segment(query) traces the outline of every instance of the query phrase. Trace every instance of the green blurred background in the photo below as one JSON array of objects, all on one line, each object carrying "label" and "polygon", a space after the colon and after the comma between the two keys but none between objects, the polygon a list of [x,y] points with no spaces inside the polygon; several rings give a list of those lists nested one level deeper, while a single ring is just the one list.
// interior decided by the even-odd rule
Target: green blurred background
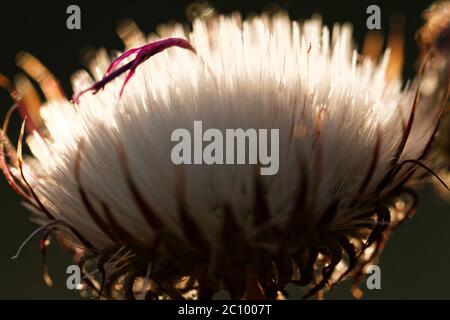
[{"label": "green blurred background", "polygon": [[[69,84],[70,74],[81,67],[79,55],[83,48],[90,46],[112,49],[123,49],[120,40],[115,33],[115,28],[119,20],[126,17],[134,19],[145,32],[152,32],[158,24],[172,20],[186,21],[186,7],[191,1],[109,1],[32,1],[3,3],[0,12],[0,71],[11,78],[19,71],[14,62],[15,55],[21,50],[29,51],[41,59],[52,72],[60,79],[67,94],[72,94]],[[450,205],[437,197],[430,186],[422,191],[417,215],[400,227],[389,242],[381,259],[381,290],[365,290],[364,299],[450,299],[450,277],[446,274],[450,269]],[[54,285],[49,288],[43,282],[41,257],[38,236],[25,247],[19,259],[11,260],[20,244],[37,227],[29,222],[29,214],[21,205],[19,199],[2,178],[0,184],[0,286],[0,299],[80,299],[79,293],[67,290],[65,284],[65,269],[71,262],[71,257],[54,242],[50,246],[48,258]],[[403,2],[387,1],[324,1],[320,0],[262,1],[218,1],[210,0],[211,4],[220,12],[225,13],[238,10],[246,14],[279,7],[287,9],[293,18],[306,19],[314,13],[320,13],[326,24],[348,21],[354,24],[355,38],[360,47],[366,30],[366,7],[372,3],[381,7],[383,32],[388,32],[388,19],[391,14],[400,13],[406,17],[405,31],[406,55],[404,77],[409,78],[414,74],[417,52],[414,33],[422,25],[421,12],[432,2],[426,1]],[[77,32],[66,29],[66,7],[71,4],[79,4],[82,14],[82,29]],[[333,299],[347,299],[351,297],[348,283],[343,283],[326,296]],[[7,94],[0,91],[0,115],[2,119],[11,103]],[[19,119],[15,118],[10,133],[18,132]],[[299,291],[293,290],[293,297],[299,297]]]}]

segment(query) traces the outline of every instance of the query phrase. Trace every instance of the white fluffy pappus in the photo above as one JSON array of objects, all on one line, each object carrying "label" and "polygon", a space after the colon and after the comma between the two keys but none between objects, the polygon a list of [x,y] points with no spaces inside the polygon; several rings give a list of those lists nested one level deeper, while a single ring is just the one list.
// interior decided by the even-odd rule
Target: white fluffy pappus
[{"label": "white fluffy pappus", "polygon": [[[191,31],[186,31],[180,24],[165,28],[159,36],[186,38],[195,49],[196,53],[174,47],[158,54],[139,66],[120,98],[123,76],[113,80],[96,94],[85,93],[76,104],[66,98],[47,102],[40,110],[43,129],[34,131],[26,140],[33,155],[24,160],[23,173],[36,196],[28,197],[43,224],[49,221],[35,203],[37,198],[54,218],[63,221],[74,229],[98,251],[129,244],[123,235],[117,235],[117,225],[137,242],[152,249],[160,231],[148,222],[130,182],[164,227],[164,231],[193,243],[199,238],[186,233],[186,224],[194,223],[211,252],[222,251],[224,230],[229,209],[243,231],[247,246],[263,249],[273,255],[284,245],[289,253],[304,248],[306,228],[319,243],[333,233],[355,241],[353,245],[361,247],[376,226],[376,211],[379,206],[391,207],[396,194],[413,181],[419,168],[416,162],[425,160],[442,112],[441,105],[424,104],[420,98],[417,80],[403,88],[401,80],[386,81],[386,73],[389,62],[388,50],[377,64],[360,56],[353,46],[351,25],[335,25],[331,31],[317,18],[299,24],[283,15],[263,16],[244,21],[238,16],[218,16],[210,20],[195,20]],[[171,162],[171,133],[178,128],[193,129],[194,120],[202,120],[204,128],[280,129],[280,171],[274,176],[257,176],[252,165],[184,165],[181,170]],[[111,62],[107,54],[101,50],[92,61],[90,72],[81,71],[73,76],[73,92],[79,92],[101,80]],[[86,249],[73,232],[62,227],[63,234],[77,245]],[[279,231],[279,236],[260,237],[267,226]],[[142,37],[134,37],[128,45],[143,46]],[[180,187],[185,195],[180,203]],[[21,179],[16,169],[16,179]]]}]

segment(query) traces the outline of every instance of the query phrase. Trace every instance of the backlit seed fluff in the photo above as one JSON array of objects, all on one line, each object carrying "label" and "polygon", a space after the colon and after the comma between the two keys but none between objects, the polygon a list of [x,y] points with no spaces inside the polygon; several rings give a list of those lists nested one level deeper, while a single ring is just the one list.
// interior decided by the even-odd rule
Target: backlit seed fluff
[{"label": "backlit seed fluff", "polygon": [[[160,28],[158,36],[145,37],[129,23],[121,33],[128,50],[159,39],[186,39],[149,56],[139,55],[143,49],[135,51],[107,72],[112,60],[104,51],[99,51],[91,62],[89,71],[79,71],[73,77],[73,90],[76,95],[74,101],[60,96],[58,81],[31,55],[23,54],[20,64],[31,75],[39,66],[47,77],[41,86],[48,99],[36,112],[24,103],[30,96],[24,83],[17,83],[16,105],[26,117],[26,141],[32,154],[22,160],[20,142],[17,157],[10,143],[3,146],[10,164],[3,169],[9,181],[33,211],[34,220],[43,226],[44,236],[55,231],[61,240],[75,255],[87,274],[87,262],[93,262],[101,272],[86,277],[95,294],[107,298],[209,298],[224,288],[234,298],[278,298],[287,296],[285,288],[288,283],[309,287],[306,297],[316,296],[326,287],[347,276],[360,279],[367,264],[377,258],[390,232],[414,210],[415,198],[414,185],[433,165],[428,156],[442,113],[443,90],[437,89],[423,99],[420,79],[427,71],[403,87],[399,76],[387,82],[386,73],[390,62],[388,49],[376,63],[358,54],[353,45],[351,26],[347,24],[326,28],[317,17],[300,24],[281,14],[243,20],[238,16],[214,16],[194,21],[192,31],[187,32],[180,24]],[[260,176],[254,165],[173,165],[171,133],[178,128],[185,128],[192,132],[195,119],[203,122],[203,128],[279,129],[279,172],[271,176]],[[135,72],[124,87],[126,74],[113,73],[134,60]]]}]

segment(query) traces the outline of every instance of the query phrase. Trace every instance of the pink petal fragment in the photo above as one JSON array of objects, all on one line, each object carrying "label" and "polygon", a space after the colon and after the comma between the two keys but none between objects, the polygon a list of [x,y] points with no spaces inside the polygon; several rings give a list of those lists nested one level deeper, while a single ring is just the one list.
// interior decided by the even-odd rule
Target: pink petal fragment
[{"label": "pink petal fragment", "polygon": [[[174,46],[186,49],[196,53],[195,49],[192,46],[187,40],[180,38],[169,38],[161,40],[155,41],[141,47],[128,50],[113,61],[102,79],[86,89],[73,96],[73,102],[78,103],[80,98],[85,92],[93,91],[93,94],[104,88],[105,85],[124,73],[128,70],[128,73],[120,92],[121,97],[125,87],[125,86],[134,74],[138,66],[154,55],[167,49]],[[118,68],[118,65],[126,58],[133,54],[137,54],[134,59]]]}]

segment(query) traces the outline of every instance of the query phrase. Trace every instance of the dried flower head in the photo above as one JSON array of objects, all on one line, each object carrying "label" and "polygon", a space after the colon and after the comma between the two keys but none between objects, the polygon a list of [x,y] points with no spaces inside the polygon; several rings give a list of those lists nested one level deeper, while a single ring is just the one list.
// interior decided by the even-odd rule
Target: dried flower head
[{"label": "dried flower head", "polygon": [[446,0],[442,0],[431,5],[429,9],[424,12],[423,16],[426,22],[419,32],[418,37],[419,41],[425,52],[432,48],[442,53],[446,52],[447,54],[450,50],[450,1]]},{"label": "dried flower head", "polygon": [[[422,59],[425,67],[427,68],[426,77],[424,77],[424,93],[432,99],[436,96],[435,92],[441,90],[450,90],[449,86],[450,78],[450,0],[444,0],[431,5],[429,9],[424,13],[425,24],[420,30],[418,34],[418,39],[422,54]],[[440,167],[439,174],[445,181],[448,185],[450,182],[450,131],[449,100],[443,102],[446,107],[443,124],[439,138],[435,150],[437,154],[437,167]],[[442,185],[437,183],[436,185],[438,189],[445,198],[450,199],[450,195]]]},{"label": "dried flower head", "polygon": [[[103,50],[92,60],[90,72],[81,71],[73,76],[74,101],[65,98],[53,76],[32,56],[24,53],[19,60],[21,67],[40,83],[48,101],[41,106],[33,97],[33,90],[25,78],[14,87],[3,78],[3,86],[8,88],[25,120],[16,150],[6,137],[9,115],[5,121],[0,159],[7,180],[33,212],[34,220],[43,226],[43,252],[52,231],[75,257],[85,274],[84,282],[100,296],[108,298],[144,298],[151,299],[210,298],[221,289],[229,290],[232,298],[278,298],[287,296],[286,285],[310,286],[304,298],[315,296],[349,275],[360,281],[367,265],[378,257],[391,231],[414,211],[416,195],[413,186],[430,169],[428,156],[443,112],[443,93],[437,90],[432,103],[421,96],[420,76],[403,88],[398,75],[388,82],[389,50],[375,63],[359,55],[352,46],[351,25],[335,25],[331,31],[317,18],[299,24],[283,14],[264,15],[243,21],[239,16],[211,16],[193,21],[193,30],[187,33],[180,24],[161,28],[158,41],[155,37],[146,38],[129,23],[121,34],[128,50],[112,62]],[[253,165],[174,165],[171,160],[171,133],[178,128],[192,129],[194,120],[201,120],[207,128],[276,128],[280,130],[279,145],[280,161],[278,175],[261,176]],[[24,128],[29,130],[26,141],[33,155],[22,159]],[[97,277],[89,273],[92,263],[101,271]]]}]

